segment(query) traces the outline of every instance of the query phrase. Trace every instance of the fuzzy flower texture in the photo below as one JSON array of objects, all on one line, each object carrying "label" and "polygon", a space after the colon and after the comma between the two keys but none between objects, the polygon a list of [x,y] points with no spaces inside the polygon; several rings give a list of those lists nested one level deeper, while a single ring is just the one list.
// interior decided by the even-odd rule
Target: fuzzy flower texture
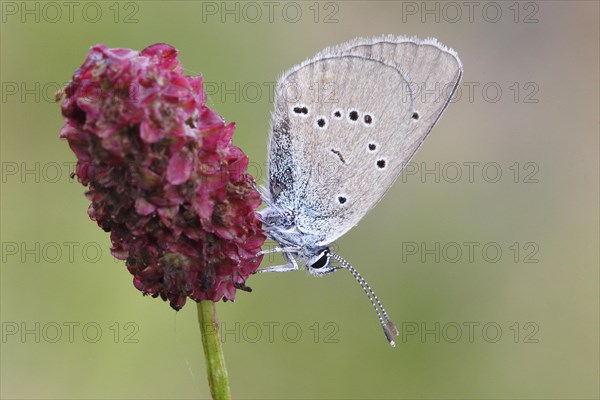
[{"label": "fuzzy flower texture", "polygon": [[63,92],[62,113],[67,121],[59,136],[67,140],[78,160],[75,173],[80,183],[89,187],[86,196],[92,201],[87,214],[111,235],[112,255],[126,262],[136,288],[147,294],[167,300],[178,311],[189,297],[194,300],[234,300],[236,289],[249,290],[244,282],[259,266],[263,256],[256,257],[265,239],[256,210],[261,201],[252,177],[246,173],[248,162],[246,155],[231,142],[235,124],[226,124],[218,114],[206,107],[202,77],[183,76],[176,49],[166,44],[155,44],[139,52],[129,49],[111,48],[101,45],[94,46]]}]

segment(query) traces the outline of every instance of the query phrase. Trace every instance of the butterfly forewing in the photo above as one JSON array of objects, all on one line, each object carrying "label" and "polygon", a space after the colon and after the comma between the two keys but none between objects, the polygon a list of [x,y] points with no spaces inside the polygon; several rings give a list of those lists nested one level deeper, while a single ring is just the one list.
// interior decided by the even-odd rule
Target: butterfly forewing
[{"label": "butterfly forewing", "polygon": [[356,56],[336,56],[313,61],[285,75],[277,94],[271,145],[270,177],[272,199],[276,206],[293,210],[296,225],[302,232],[322,236],[322,243],[329,243],[355,225],[375,204],[394,181],[402,169],[401,159],[396,156],[405,145],[402,132],[409,131],[413,112],[412,99],[406,79],[396,67],[378,61]]},{"label": "butterfly forewing", "polygon": [[326,49],[317,55],[317,57],[326,57],[332,54],[345,55],[354,55],[381,60],[396,65],[404,74],[409,83],[414,103],[415,113],[418,123],[414,124],[412,130],[405,133],[407,145],[399,155],[407,164],[433,127],[449,103],[457,88],[462,76],[463,68],[457,54],[434,39],[419,40],[415,38],[388,36],[368,39],[360,38]]},{"label": "butterfly forewing", "polygon": [[370,40],[360,39],[327,49],[284,74],[277,86],[269,150],[269,187],[272,206],[291,215],[295,225],[301,232],[318,236],[320,244],[328,244],[352,228],[381,198],[400,174],[402,169],[416,151],[447,105],[460,79],[462,68],[455,53],[432,41],[420,43],[404,38],[384,37]]}]

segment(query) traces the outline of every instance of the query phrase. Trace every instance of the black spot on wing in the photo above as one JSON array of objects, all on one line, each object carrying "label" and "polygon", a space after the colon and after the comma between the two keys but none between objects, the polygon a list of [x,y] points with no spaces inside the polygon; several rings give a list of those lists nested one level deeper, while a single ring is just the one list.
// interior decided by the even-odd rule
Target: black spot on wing
[{"label": "black spot on wing", "polygon": [[340,151],[333,149],[330,150],[330,151],[338,156],[341,162],[345,164],[346,162],[343,156]]}]

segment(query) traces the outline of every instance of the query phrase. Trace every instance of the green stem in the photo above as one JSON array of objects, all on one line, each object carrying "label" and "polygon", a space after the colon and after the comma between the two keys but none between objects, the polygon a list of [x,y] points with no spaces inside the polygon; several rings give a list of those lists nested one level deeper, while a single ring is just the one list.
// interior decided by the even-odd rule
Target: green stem
[{"label": "green stem", "polygon": [[207,375],[211,393],[213,399],[217,400],[226,399],[231,399],[228,376],[224,358],[218,334],[218,321],[214,302],[207,300],[197,303],[198,314],[198,318],[202,335],[202,340],[206,362]]}]

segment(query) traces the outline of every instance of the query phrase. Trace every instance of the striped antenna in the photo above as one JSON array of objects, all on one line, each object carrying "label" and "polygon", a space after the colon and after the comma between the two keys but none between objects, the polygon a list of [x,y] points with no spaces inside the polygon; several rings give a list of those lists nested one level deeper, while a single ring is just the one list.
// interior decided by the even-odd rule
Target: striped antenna
[{"label": "striped antenna", "polygon": [[397,328],[390,318],[378,297],[377,296],[370,286],[357,270],[344,259],[340,256],[334,253],[329,252],[328,257],[332,258],[341,263],[343,268],[348,269],[360,285],[372,304],[376,312],[385,335],[388,341],[392,347],[395,347],[395,342],[393,339],[393,335],[398,335],[399,333]]}]

